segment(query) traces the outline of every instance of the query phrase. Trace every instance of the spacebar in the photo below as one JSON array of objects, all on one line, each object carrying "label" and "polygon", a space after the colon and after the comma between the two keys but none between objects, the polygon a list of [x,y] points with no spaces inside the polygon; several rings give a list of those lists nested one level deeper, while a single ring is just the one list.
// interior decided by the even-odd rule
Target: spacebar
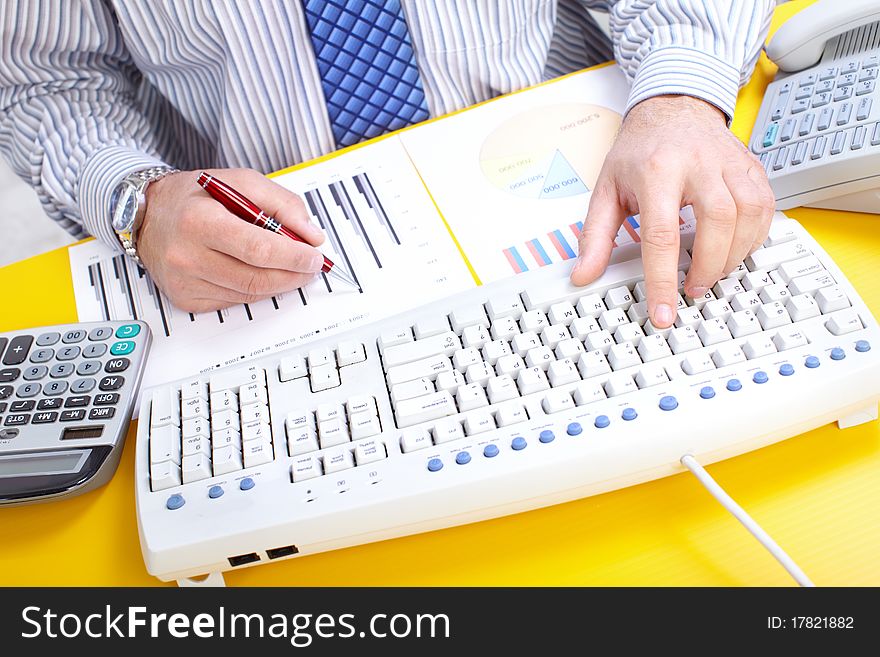
[{"label": "spacebar", "polygon": [[[550,280],[543,280],[526,288],[521,296],[528,310],[540,309],[546,312],[552,304],[564,301],[571,301],[587,294],[598,293],[602,296],[610,288],[622,285],[631,285],[645,277],[641,257],[636,257],[608,266],[603,274],[591,284],[583,287],[574,286],[567,276],[554,278]],[[678,270],[686,269],[692,260],[686,250],[681,249],[679,253]],[[638,250],[638,245],[627,245],[614,250],[628,249],[633,246]]]}]

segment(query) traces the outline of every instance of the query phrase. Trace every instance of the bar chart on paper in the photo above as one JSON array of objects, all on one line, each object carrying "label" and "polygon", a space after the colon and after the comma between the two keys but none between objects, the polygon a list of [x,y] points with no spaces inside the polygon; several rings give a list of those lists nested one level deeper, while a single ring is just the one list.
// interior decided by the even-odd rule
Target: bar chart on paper
[{"label": "bar chart on paper", "polygon": [[[583,227],[583,222],[577,221],[561,228],[555,229],[517,245],[513,245],[502,249],[502,253],[512,272],[518,274],[532,269],[575,258],[578,251],[578,238]],[[641,242],[639,216],[629,216],[623,222],[614,243],[614,247]],[[693,231],[695,224],[691,208],[687,207],[682,209],[679,219],[679,228],[681,232]]]},{"label": "bar chart on paper", "polygon": [[[109,319],[140,319],[149,322],[154,336],[153,354],[144,379],[148,386],[221,367],[399,312],[413,295],[428,301],[471,287],[475,284],[442,222],[436,218],[436,210],[397,141],[389,139],[371,146],[374,157],[367,158],[357,149],[337,158],[279,176],[275,181],[301,195],[313,222],[323,230],[327,239],[320,249],[357,281],[357,289],[321,273],[306,287],[251,304],[242,304],[211,313],[193,314],[175,308],[146,273],[131,260],[93,241],[69,249],[79,317],[82,321]],[[387,289],[395,289],[403,294],[387,295]]]}]

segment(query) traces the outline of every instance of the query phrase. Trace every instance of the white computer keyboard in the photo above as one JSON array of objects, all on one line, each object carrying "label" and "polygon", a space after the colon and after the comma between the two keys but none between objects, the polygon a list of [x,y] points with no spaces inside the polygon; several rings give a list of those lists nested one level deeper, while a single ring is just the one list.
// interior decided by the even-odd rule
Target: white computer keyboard
[{"label": "white computer keyboard", "polygon": [[[143,392],[137,440],[137,509],[142,548],[148,571],[163,580],[178,579],[480,520],[578,498],[679,472],[682,454],[691,453],[705,464],[751,450],[838,419],[842,427],[876,418],[880,387],[880,331],[870,312],[830,258],[799,224],[777,213],[767,243],[702,299],[681,299],[675,329],[658,331],[647,321],[639,251],[621,247],[603,277],[587,288],[571,287],[565,263],[500,281],[289,352]],[[690,262],[687,240],[680,254],[681,281]]]}]

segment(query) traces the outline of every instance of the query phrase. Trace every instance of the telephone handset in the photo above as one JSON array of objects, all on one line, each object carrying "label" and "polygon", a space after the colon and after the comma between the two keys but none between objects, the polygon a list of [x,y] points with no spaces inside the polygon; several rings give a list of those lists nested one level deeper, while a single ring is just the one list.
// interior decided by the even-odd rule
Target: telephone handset
[{"label": "telephone handset", "polygon": [[880,214],[880,11],[879,0],[821,0],[797,14],[779,29],[765,48],[767,56],[781,68],[776,80],[768,86],[750,141],[750,149],[761,159],[777,199],[777,208],[782,210],[801,205]]}]

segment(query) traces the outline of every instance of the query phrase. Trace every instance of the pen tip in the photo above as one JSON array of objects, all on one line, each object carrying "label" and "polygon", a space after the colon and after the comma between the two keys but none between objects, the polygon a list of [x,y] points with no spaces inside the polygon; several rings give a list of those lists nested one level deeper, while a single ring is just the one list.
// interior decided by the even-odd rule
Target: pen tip
[{"label": "pen tip", "polygon": [[346,272],[337,266],[333,266],[335,267],[329,272],[340,280],[354,287],[359,289],[359,284]]}]

